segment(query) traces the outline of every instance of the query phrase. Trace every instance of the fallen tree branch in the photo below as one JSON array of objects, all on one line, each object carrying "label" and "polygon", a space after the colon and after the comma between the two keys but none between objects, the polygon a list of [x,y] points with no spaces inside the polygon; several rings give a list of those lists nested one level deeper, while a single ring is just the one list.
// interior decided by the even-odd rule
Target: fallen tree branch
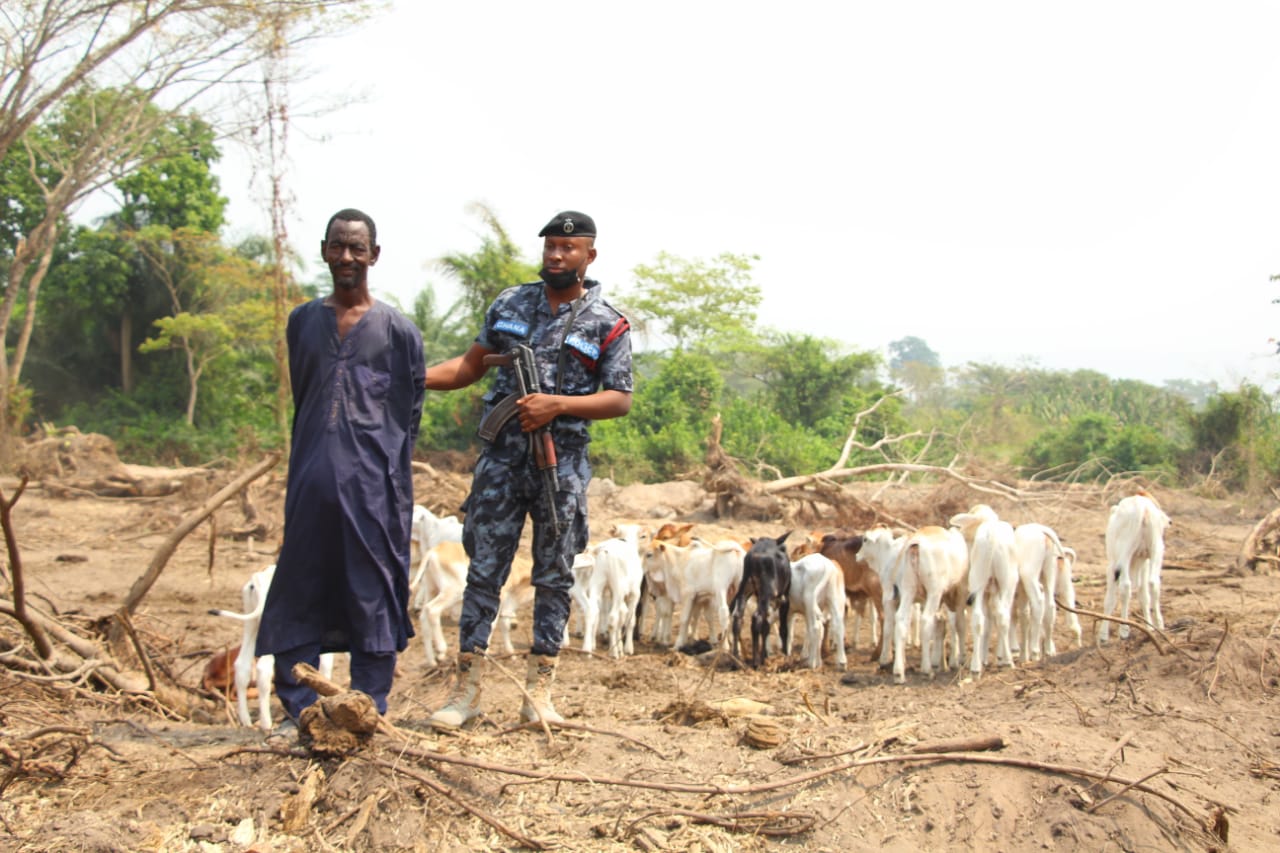
[{"label": "fallen tree branch", "polygon": [[776,838],[800,835],[810,831],[817,824],[816,816],[810,813],[796,811],[742,812],[726,815],[709,814],[680,808],[652,809],[635,818],[627,827],[628,834],[634,832],[639,824],[652,818],[673,815],[686,817],[697,823],[714,825],[731,831]]},{"label": "fallen tree branch", "polygon": [[953,479],[974,490],[1015,500],[1022,500],[1023,494],[1020,490],[994,480],[982,480],[964,475],[952,468],[912,463],[880,463],[849,468],[831,469],[813,474],[794,476],[764,483],[761,488],[764,493],[772,494],[822,479],[848,478],[886,472],[900,472],[933,474]]},{"label": "fallen tree branch", "polygon": [[1027,759],[971,753],[924,753],[885,755],[847,761],[823,769],[796,775],[785,779],[751,785],[719,785],[704,783],[669,783],[611,777],[592,776],[584,773],[567,773],[530,770],[432,751],[407,748],[401,754],[429,761],[451,764],[545,781],[605,785],[704,795],[739,795],[769,792],[806,783],[816,779],[853,769],[880,764],[920,762],[936,762],[977,763],[1016,767],[1125,785],[1165,800],[1192,818],[1203,828],[1200,818],[1195,812],[1175,798],[1138,780],[1126,779],[1086,768],[1048,763]]},{"label": "fallen tree branch", "polygon": [[387,770],[406,776],[447,800],[522,845],[534,850],[548,850],[549,846],[526,836],[508,826],[494,816],[463,799],[445,785],[423,774],[409,769],[399,762],[393,762],[357,754],[351,756]]},{"label": "fallen tree branch", "polygon": [[238,476],[207,500],[181,522],[158,548],[147,570],[134,582],[121,608],[131,616],[159,577],[173,553],[184,538],[227,500],[238,493],[250,483],[271,469],[279,462],[280,453],[272,453],[258,463]]},{"label": "fallen tree branch", "polygon": [[[655,747],[629,735],[614,731],[572,722],[566,721],[549,723],[553,728],[577,731],[618,738],[634,744],[653,753],[664,760],[673,760],[673,756],[668,756]],[[541,721],[532,721],[511,726],[503,730],[503,734],[525,730],[544,730]]]},{"label": "fallen tree branch", "polygon": [[1085,809],[1089,813],[1094,813],[1104,805],[1121,796],[1125,793],[1157,776],[1162,775],[1170,769],[1166,766],[1158,769],[1123,787],[1104,798],[1092,804]]},{"label": "fallen tree branch", "polygon": [[1162,656],[1166,654],[1161,641],[1188,659],[1198,663],[1198,659],[1182,648],[1173,643],[1163,632],[1143,622],[1131,620],[1116,616],[1109,616],[1093,611],[1068,606],[1055,598],[1057,606],[1069,612],[1135,628],[1143,632],[1150,640],[1157,651]]}]

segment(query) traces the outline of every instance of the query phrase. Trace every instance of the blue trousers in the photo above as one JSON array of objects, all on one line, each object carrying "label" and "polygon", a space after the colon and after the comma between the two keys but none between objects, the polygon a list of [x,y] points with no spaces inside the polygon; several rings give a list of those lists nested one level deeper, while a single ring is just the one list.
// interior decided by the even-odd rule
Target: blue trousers
[{"label": "blue trousers", "polygon": [[[314,690],[296,681],[292,674],[293,665],[302,662],[318,668],[321,649],[319,642],[293,648],[275,655],[275,690],[287,714],[297,722],[303,709],[315,703],[317,696]],[[380,714],[387,712],[387,698],[393,682],[397,652],[375,653],[350,650],[350,670],[351,688],[367,694],[373,699]]]},{"label": "blue trousers", "polygon": [[[470,559],[459,628],[460,630],[459,652],[486,651],[492,624],[498,612],[502,587],[507,580],[527,517],[533,522],[531,579],[535,589],[532,655],[557,656],[569,614],[573,558],[585,548],[589,538],[585,482],[590,475],[584,459],[563,453],[560,458],[560,491],[556,494],[556,508],[561,528],[559,536],[552,535],[542,483],[537,471],[529,464],[508,464],[482,454],[473,476],[472,490],[465,505],[463,545]],[[588,471],[586,478],[578,475],[579,468]]]}]

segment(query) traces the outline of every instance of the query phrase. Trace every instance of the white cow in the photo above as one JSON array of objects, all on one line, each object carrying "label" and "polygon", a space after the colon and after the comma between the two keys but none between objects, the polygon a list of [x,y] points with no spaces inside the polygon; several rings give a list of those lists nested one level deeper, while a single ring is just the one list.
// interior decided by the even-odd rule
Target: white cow
[{"label": "white cow", "polygon": [[894,600],[896,589],[895,573],[907,538],[902,535],[895,535],[888,527],[877,525],[868,529],[863,536],[863,543],[856,556],[872,568],[879,577],[881,583],[883,624],[881,632],[881,652],[879,662],[882,667],[887,665],[892,661],[895,612]]},{"label": "white cow", "polygon": [[[1040,637],[1040,651],[1047,656],[1057,654],[1054,636],[1059,601],[1073,610],[1076,606],[1072,574],[1076,552],[1062,545],[1055,531],[1046,525],[1028,522],[1019,526],[1014,530],[1020,568],[1038,572],[1044,597]],[[1033,644],[1031,625],[1034,616],[1027,601],[1023,600],[1016,616],[1023,626],[1019,636],[1024,650]],[[1078,646],[1082,645],[1082,631],[1078,615],[1067,610],[1065,618]]]},{"label": "white cow", "polygon": [[[443,615],[461,605],[466,586],[469,559],[460,541],[447,540],[438,543],[427,554],[411,607],[418,611],[427,665],[436,666],[447,653],[448,645],[443,628]],[[511,628],[516,618],[518,606],[530,596],[528,566],[522,563],[513,565],[502,591],[498,610],[491,630],[496,631],[505,653],[512,654]]]},{"label": "white cow", "polygon": [[[584,607],[583,650],[589,652],[593,651],[599,623],[603,616],[609,640],[609,656],[616,659],[625,654],[634,654],[633,635],[643,573],[640,555],[640,525],[621,524],[614,527],[615,537],[600,543],[592,553],[592,566],[585,585]],[[607,592],[608,604],[603,603]]]},{"label": "white cow", "polygon": [[587,606],[587,589],[594,567],[594,547],[589,546],[587,550],[575,556],[571,569],[574,578],[570,591],[571,603],[576,606],[571,614],[571,619],[566,621],[565,631],[563,642],[564,646],[569,646],[571,635],[571,627],[570,623],[576,614],[577,635],[582,637],[585,625]]},{"label": "white cow", "polygon": [[[995,634],[996,660],[998,664],[1013,666],[1010,638],[1014,601],[1021,583],[1014,530],[1011,524],[1000,519],[988,505],[978,504],[965,513],[956,514],[949,520],[952,527],[959,530],[969,545],[968,589],[969,618],[972,640],[970,671],[979,675],[989,658],[991,635]],[[1033,630],[1037,643],[1041,615],[1038,574],[1027,597],[1034,615]],[[986,615],[989,607],[991,612],[989,622]]]},{"label": "white cow", "polygon": [[[806,619],[806,633],[801,655],[811,669],[819,669],[821,665],[821,652],[824,633],[829,623],[837,668],[842,671],[848,667],[844,643],[845,626],[844,615],[846,601],[843,572],[838,564],[820,553],[810,553],[791,563],[791,584],[788,596],[789,604],[788,618],[793,621],[798,615]],[[794,632],[789,630],[786,654],[790,655]]]},{"label": "white cow", "polygon": [[[711,544],[695,539],[690,546],[682,547],[667,541],[653,541],[644,549],[642,562],[649,585],[655,590],[655,636],[659,629],[663,614],[679,608],[675,648],[683,648],[691,639],[696,607],[706,604],[714,623],[709,638],[714,645],[727,639],[730,624],[729,599],[741,582],[745,551],[740,543],[729,539]],[[664,605],[659,595],[664,595],[670,604]],[[670,621],[665,636],[669,638]]]},{"label": "white cow", "polygon": [[411,590],[416,590],[424,572],[429,554],[436,545],[445,541],[462,542],[463,523],[454,516],[437,516],[424,506],[415,504],[413,508],[410,532],[410,541],[411,553],[415,548],[420,556],[418,566],[410,585]]},{"label": "white cow", "polygon": [[[1122,618],[1129,618],[1133,585],[1137,585],[1143,620],[1163,630],[1164,622],[1160,607],[1161,573],[1164,551],[1164,533],[1171,521],[1150,496],[1141,493],[1123,499],[1112,508],[1105,536],[1108,564],[1103,614],[1109,616],[1115,611],[1118,596]],[[1099,629],[1099,641],[1105,642],[1109,640],[1110,622],[1103,620]],[[1129,625],[1120,625],[1119,636],[1123,639],[1130,636]]]},{"label": "white cow", "polygon": [[893,671],[895,683],[905,683],[905,652],[913,615],[914,602],[922,599],[923,605],[919,618],[921,630],[921,674],[932,677],[936,654],[938,661],[942,659],[942,640],[935,651],[934,645],[937,617],[942,607],[947,607],[953,645],[953,661],[959,666],[963,661],[963,642],[957,629],[962,620],[967,592],[968,554],[964,538],[957,529],[926,526],[907,537],[895,574],[898,591],[898,601],[894,624],[894,652]]}]

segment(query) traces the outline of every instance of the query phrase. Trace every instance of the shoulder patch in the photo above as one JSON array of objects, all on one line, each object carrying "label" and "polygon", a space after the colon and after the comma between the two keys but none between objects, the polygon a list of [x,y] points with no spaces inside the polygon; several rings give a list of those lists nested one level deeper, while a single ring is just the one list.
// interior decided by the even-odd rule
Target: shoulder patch
[{"label": "shoulder patch", "polygon": [[565,340],[565,344],[575,350],[582,353],[592,359],[597,359],[600,354],[600,347],[577,334],[569,335]]},{"label": "shoulder patch", "polygon": [[510,333],[522,337],[527,336],[529,329],[528,324],[514,319],[501,319],[495,323],[494,328],[496,331]]}]

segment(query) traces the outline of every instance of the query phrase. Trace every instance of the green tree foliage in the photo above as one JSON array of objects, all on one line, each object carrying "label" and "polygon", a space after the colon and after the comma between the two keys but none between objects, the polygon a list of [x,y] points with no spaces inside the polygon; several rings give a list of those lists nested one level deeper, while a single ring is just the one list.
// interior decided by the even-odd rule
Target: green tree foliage
[{"label": "green tree foliage", "polygon": [[922,405],[938,405],[936,395],[945,379],[945,372],[938,354],[920,337],[908,336],[891,342],[888,346],[889,355],[888,366],[890,378],[909,391],[913,400]]},{"label": "green tree foliage", "polygon": [[709,261],[683,259],[663,252],[652,265],[639,265],[632,271],[636,279],[635,289],[622,300],[638,329],[662,334],[671,340],[675,350],[696,350],[704,352],[718,352],[751,349],[754,345],[756,312],[762,301],[761,290],[751,280],[752,264],[758,257],[724,253]]},{"label": "green tree foliage", "polygon": [[655,375],[647,377],[642,374],[636,376],[635,402],[629,415],[623,418],[603,421],[593,425],[592,458],[624,482],[649,479],[675,479],[696,469],[705,455],[703,443],[709,431],[712,416],[718,411],[725,384],[714,360],[706,354],[677,351],[661,360]]},{"label": "green tree foliage", "polygon": [[171,297],[172,312],[152,322],[158,332],[138,347],[140,354],[173,350],[180,353],[188,383],[184,417],[186,424],[194,426],[200,383],[214,364],[236,354],[256,353],[267,357],[272,336],[273,306],[260,269],[245,258],[224,248],[214,235],[204,231],[151,225],[134,234],[133,241],[156,277],[164,284]]},{"label": "green tree foliage", "polygon": [[[39,194],[41,218],[22,222],[22,232],[5,264],[4,296],[0,303],[0,339],[13,346],[0,361],[0,423],[10,422],[4,411],[19,381],[33,334],[40,289],[65,228],[68,212],[95,191],[127,175],[156,152],[145,148],[172,113],[198,101],[219,112],[218,131],[230,135],[245,118],[245,101],[258,91],[243,88],[246,67],[280,52],[281,43],[297,44],[337,30],[352,23],[344,14],[366,8],[360,0],[263,0],[249,4],[233,0],[174,0],[162,3],[68,1],[6,3],[0,22],[0,163],[13,151],[26,157],[28,175]],[[10,324],[22,320],[15,335]]]},{"label": "green tree foliage", "polygon": [[469,316],[465,321],[459,317],[462,302],[457,303],[442,312],[438,307],[436,290],[429,282],[415,297],[410,315],[422,334],[426,364],[435,364],[466,350],[480,327],[471,327]]},{"label": "green tree foliage", "polygon": [[1184,399],[1195,408],[1201,408],[1215,395],[1219,393],[1219,386],[1217,382],[1211,381],[1201,381],[1182,379],[1166,380],[1163,387],[1168,391]]},{"label": "green tree foliage", "polygon": [[764,388],[762,398],[767,407],[784,414],[789,421],[805,429],[814,429],[841,408],[841,404],[858,386],[872,383],[880,359],[871,351],[840,355],[841,345],[834,341],[790,333],[774,335],[771,344],[759,354],[760,370],[757,376]]},{"label": "green tree foliage", "polygon": [[913,363],[922,366],[941,370],[942,366],[938,355],[923,339],[913,336],[908,336],[894,341],[889,344],[889,368],[891,372],[896,372]]},{"label": "green tree foliage", "polygon": [[142,145],[144,164],[116,182],[124,200],[119,216],[120,220],[135,229],[156,226],[217,234],[223,226],[228,199],[220,194],[219,180],[211,169],[222,156],[216,145],[214,128],[197,115],[177,115],[157,129],[156,133]]},{"label": "green tree foliage", "polygon": [[[95,228],[78,227],[50,273],[38,309],[40,334],[33,356],[32,381],[41,418],[73,417],[82,429],[128,428],[132,444],[146,443],[139,425],[176,459],[221,438],[227,450],[248,444],[241,431],[270,422],[270,407],[260,401],[270,399],[276,373],[271,358],[272,306],[265,269],[272,261],[270,244],[259,238],[230,249],[218,237],[227,202],[210,167],[219,158],[210,126],[197,116],[175,116],[157,129],[147,161],[119,182],[122,206]],[[164,426],[172,418],[182,426]]]},{"label": "green tree foliage", "polygon": [[1064,426],[1049,428],[1039,434],[1030,444],[1024,455],[1033,475],[1051,479],[1089,480],[1127,472],[1139,472],[1169,476],[1174,474],[1177,449],[1170,441],[1153,428],[1142,424],[1123,425],[1113,413],[1094,412],[1077,416]]},{"label": "green tree foliage", "polygon": [[1225,392],[1210,399],[1204,409],[1190,416],[1191,441],[1186,460],[1188,471],[1198,476],[1213,478],[1227,487],[1257,493],[1275,483],[1280,473],[1280,449],[1277,445],[1280,429],[1276,419],[1275,402],[1257,386],[1245,383],[1235,392]]},{"label": "green tree foliage", "polygon": [[[416,295],[411,315],[422,333],[427,364],[431,365],[459,354],[468,347],[482,326],[486,310],[496,296],[508,287],[537,280],[539,266],[525,260],[494,212],[486,205],[476,204],[472,208],[486,226],[479,247],[470,252],[456,252],[446,255],[437,262],[437,268],[457,284],[462,295],[457,302],[443,310],[437,305],[437,290],[430,282]],[[435,449],[467,450],[474,445],[476,424],[483,409],[482,397],[491,385],[490,379],[468,388],[443,394],[428,392],[424,402],[423,420],[419,432],[419,446]]]},{"label": "green tree foliage", "polygon": [[128,299],[140,259],[132,246],[112,224],[98,229],[76,227],[71,233],[68,243],[46,280],[38,306],[38,333],[33,342],[27,380],[35,392],[37,415],[43,419],[57,419],[66,407],[80,401],[92,400],[110,388],[125,389],[124,365],[132,362],[132,348],[137,345],[129,329],[137,306]]},{"label": "green tree foliage", "polygon": [[[146,162],[122,179],[118,187],[124,202],[119,210],[107,216],[97,229],[77,228],[64,255],[50,271],[38,312],[42,340],[35,342],[42,375],[46,366],[57,363],[76,375],[91,376],[100,387],[113,385],[129,395],[135,388],[134,354],[156,318],[174,315],[175,293],[159,271],[168,271],[170,276],[187,274],[171,264],[152,264],[142,249],[150,245],[157,260],[164,253],[159,246],[173,241],[164,235],[180,233],[188,244],[211,242],[222,225],[226,206],[211,168],[220,156],[212,140],[212,128],[198,116],[170,116],[156,127],[155,138],[141,146],[150,153]],[[65,352],[68,340],[73,341],[74,352]]]},{"label": "green tree foliage", "polygon": [[461,312],[451,307],[445,316],[458,315],[458,321],[477,331],[481,327],[486,309],[502,290],[515,285],[537,280],[540,264],[533,264],[523,259],[518,245],[512,240],[492,209],[482,204],[474,204],[471,211],[479,216],[487,229],[487,233],[481,233],[481,247],[471,252],[459,252],[446,255],[438,260],[436,265],[445,275],[455,281],[461,292]]}]

